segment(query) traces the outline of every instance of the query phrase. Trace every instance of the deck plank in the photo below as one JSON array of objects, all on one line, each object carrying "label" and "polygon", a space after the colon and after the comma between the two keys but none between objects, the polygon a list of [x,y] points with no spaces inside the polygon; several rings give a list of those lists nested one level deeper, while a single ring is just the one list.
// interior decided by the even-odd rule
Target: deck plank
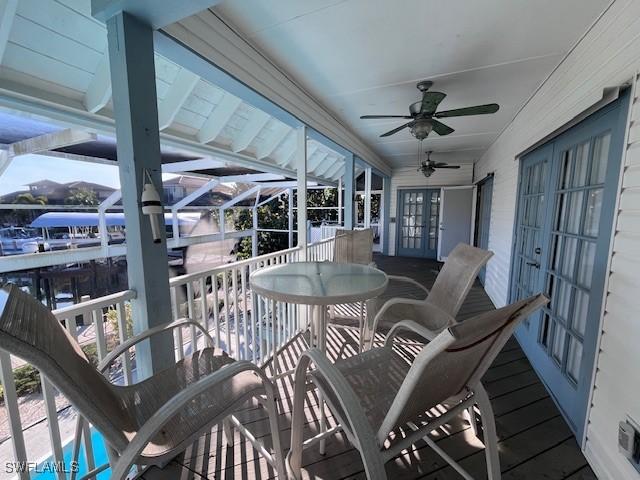
[{"label": "deck plank", "polygon": [[[516,341],[511,338],[482,379],[493,405],[499,442],[501,466],[505,480],[546,478],[550,479],[591,480],[596,478],[581,452],[571,432]],[[236,431],[232,444],[229,448],[219,428],[214,427],[210,434],[204,436],[163,469],[151,468],[141,477],[149,480],[180,479],[265,479],[275,477],[275,472]],[[328,441],[326,455],[321,456],[315,448],[305,452],[303,475],[304,479],[365,479],[364,471],[358,452],[349,444],[344,435],[340,434]],[[483,443],[473,435],[467,418],[458,418],[449,423],[446,428],[431,434],[432,438],[476,478],[486,478]],[[420,478],[457,480],[461,477],[424,443],[420,442],[387,464],[387,475],[395,480]],[[390,274],[410,276],[430,288],[435,279],[437,264],[429,261],[376,255],[377,266]],[[355,354],[357,346],[357,331],[352,328],[353,321],[338,321],[339,325],[329,327],[329,355],[333,360]],[[292,376],[287,376],[277,381],[282,442],[286,452],[289,446],[293,385]],[[248,405],[236,415],[257,436],[270,446],[271,436],[266,412],[256,405]],[[476,282],[460,312],[459,320],[494,308],[480,284]],[[308,391],[305,406],[304,438],[319,432],[319,406],[316,392]],[[280,362],[284,369],[294,368],[301,352],[306,348],[304,337],[299,337],[281,353]],[[405,352],[415,352],[419,347],[407,346]],[[384,338],[381,334],[376,340],[381,344]],[[328,411],[328,422],[334,419]]]}]

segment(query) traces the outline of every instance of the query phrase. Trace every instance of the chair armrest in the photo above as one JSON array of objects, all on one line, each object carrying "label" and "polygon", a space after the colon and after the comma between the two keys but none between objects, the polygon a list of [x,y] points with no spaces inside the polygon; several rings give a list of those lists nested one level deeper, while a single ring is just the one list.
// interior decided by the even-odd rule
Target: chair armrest
[{"label": "chair armrest", "polygon": [[392,346],[395,337],[401,330],[408,330],[419,335],[430,342],[432,340],[441,332],[437,331],[433,331],[423,326],[412,320],[405,319],[395,324],[389,331],[385,339],[385,346]]},{"label": "chair armrest", "polygon": [[113,467],[111,479],[120,480],[125,480],[131,467],[150,440],[162,429],[164,425],[196,397],[238,374],[247,371],[253,371],[265,382],[269,382],[264,386],[273,388],[270,382],[259,367],[249,361],[245,360],[231,363],[208,375],[185,388],[160,407],[141,427],[122,453],[117,464]]},{"label": "chair armrest", "polygon": [[426,295],[429,295],[429,290],[421,284],[415,280],[409,277],[404,276],[388,275],[387,276],[390,282],[391,280],[400,282],[409,283],[415,286],[425,292]]},{"label": "chair armrest", "polygon": [[117,358],[130,348],[144,340],[158,334],[187,326],[193,326],[202,332],[209,347],[214,345],[213,340],[206,329],[199,323],[187,318],[183,318],[170,323],[157,326],[147,330],[131,338],[119,345],[105,357],[101,361],[98,366],[98,370],[103,374]]},{"label": "chair armrest", "polygon": [[376,314],[370,327],[372,335],[374,335],[377,329],[378,324],[381,319],[386,312],[392,307],[399,304],[420,306],[425,305],[425,300],[419,300],[399,297],[395,297],[386,301]]}]

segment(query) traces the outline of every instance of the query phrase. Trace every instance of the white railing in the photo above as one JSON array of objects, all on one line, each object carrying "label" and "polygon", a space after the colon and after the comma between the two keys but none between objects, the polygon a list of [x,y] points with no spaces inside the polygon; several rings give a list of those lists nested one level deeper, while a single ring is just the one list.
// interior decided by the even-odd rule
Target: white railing
[{"label": "white railing", "polygon": [[[283,347],[307,326],[296,305],[270,301],[252,293],[248,278],[252,272],[270,266],[302,260],[301,248],[297,247],[220,266],[209,270],[175,277],[170,280],[173,319],[188,317],[200,323],[210,332],[216,345],[234,358],[250,360],[261,366],[270,362]],[[46,417],[47,430],[41,421],[33,426],[33,419],[21,419],[18,398],[15,387],[15,369],[25,365],[0,349],[0,374],[12,445],[12,457],[0,458],[0,465],[13,461],[23,465],[36,465],[48,459],[62,463],[67,438],[62,439],[59,414],[69,405],[56,403],[56,390],[41,374],[44,413],[40,417]],[[52,311],[74,339],[78,340],[85,351],[93,349],[99,362],[111,351],[130,337],[131,325],[130,301],[135,298],[135,291],[128,290]],[[122,356],[112,381],[126,385],[135,382],[135,346],[134,351]],[[174,335],[176,360],[197,348],[199,337],[195,327],[189,327],[188,341],[184,341],[182,329],[176,329]],[[327,239],[307,246],[307,259],[315,261],[333,260],[333,239]],[[30,426],[41,429],[40,435],[48,435],[50,448],[41,449],[25,448],[24,430]],[[83,441],[87,471],[96,468],[89,426],[84,422]],[[22,480],[31,478],[28,469],[14,475]],[[277,376],[277,363],[273,361],[271,371],[272,375]],[[56,477],[64,479],[66,474],[60,471]]]}]

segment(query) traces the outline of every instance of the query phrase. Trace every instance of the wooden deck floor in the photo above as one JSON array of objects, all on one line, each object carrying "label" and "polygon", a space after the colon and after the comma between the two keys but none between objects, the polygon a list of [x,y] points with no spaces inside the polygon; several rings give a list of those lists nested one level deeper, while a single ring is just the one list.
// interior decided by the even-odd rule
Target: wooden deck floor
[{"label": "wooden deck floor", "polygon": [[[495,410],[503,479],[586,479],[595,479],[571,432],[515,340],[511,339],[482,380]],[[143,474],[143,478],[151,480],[176,479],[263,479],[275,477],[275,473],[236,432],[233,446],[228,447],[220,430],[215,427],[210,434],[201,437],[199,441],[163,469],[153,468]],[[327,442],[327,452],[323,457],[314,448],[304,453],[304,477],[312,479],[365,479],[363,468],[359,455],[341,434]],[[439,445],[476,478],[486,478],[483,445],[474,435],[466,419],[461,418],[431,435]],[[387,476],[395,480],[420,478],[431,479],[457,479],[462,478],[422,442],[387,464]],[[380,256],[376,258],[377,265],[390,274],[408,275],[430,287],[437,264],[422,260]],[[354,354],[357,347],[357,330],[346,326],[330,326],[328,338],[328,352],[334,359]],[[281,432],[284,448],[288,451],[293,388],[290,376],[278,382]],[[249,406],[237,415],[256,436],[269,442],[270,436],[265,412],[255,406]],[[461,311],[461,319],[494,308],[481,286],[476,283]],[[319,412],[316,393],[310,390],[307,399],[305,437],[318,432]],[[300,351],[305,348],[304,340],[300,337],[281,355],[285,366],[293,367]]]}]

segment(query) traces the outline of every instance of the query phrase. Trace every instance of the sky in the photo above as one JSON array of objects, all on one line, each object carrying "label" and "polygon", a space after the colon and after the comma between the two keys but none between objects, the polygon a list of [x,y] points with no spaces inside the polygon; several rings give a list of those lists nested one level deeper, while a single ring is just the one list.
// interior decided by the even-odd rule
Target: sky
[{"label": "sky", "polygon": [[45,179],[63,183],[79,180],[97,183],[114,188],[119,188],[119,177],[117,167],[112,165],[98,164],[41,155],[25,155],[13,159],[10,165],[0,177],[0,195],[24,189],[26,184]]},{"label": "sky", "polygon": [[[116,189],[120,189],[118,167],[111,165],[85,162],[41,155],[25,155],[13,159],[10,165],[0,176],[0,195],[24,189],[26,184],[45,179],[51,180],[60,183],[65,183],[73,181],[84,181],[96,183]],[[172,174],[163,174],[163,180],[176,176]]]}]

